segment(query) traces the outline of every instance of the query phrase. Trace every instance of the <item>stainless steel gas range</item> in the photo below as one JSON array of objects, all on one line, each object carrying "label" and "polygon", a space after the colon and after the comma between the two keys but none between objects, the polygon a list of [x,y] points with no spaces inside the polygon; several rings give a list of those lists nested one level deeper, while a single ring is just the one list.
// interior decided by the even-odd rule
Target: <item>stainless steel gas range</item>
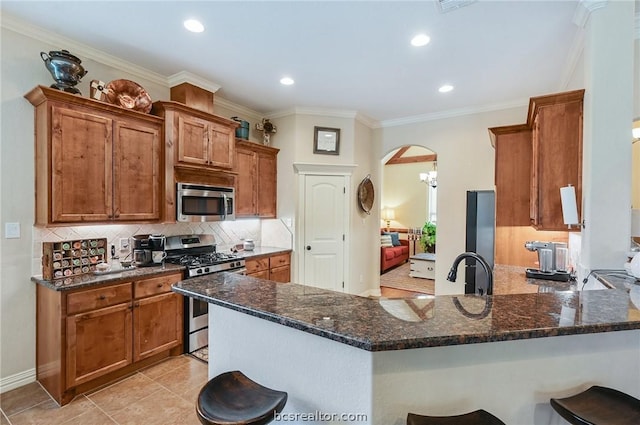
[{"label": "stainless steel gas range", "polygon": [[[230,252],[226,253],[217,252],[215,238],[213,234],[203,234],[199,235],[186,235],[170,236],[166,238],[165,249],[167,254],[166,261],[171,263],[186,266],[185,279],[221,272],[229,272],[241,274],[246,274],[245,260]],[[184,347],[186,352],[190,353],[208,345],[208,303],[189,297],[184,297]]]}]

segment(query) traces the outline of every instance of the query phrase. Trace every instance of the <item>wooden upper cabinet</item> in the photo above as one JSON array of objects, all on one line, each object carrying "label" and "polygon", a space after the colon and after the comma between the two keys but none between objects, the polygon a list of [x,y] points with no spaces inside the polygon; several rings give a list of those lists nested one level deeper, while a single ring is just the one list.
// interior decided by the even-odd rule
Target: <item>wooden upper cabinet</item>
[{"label": "wooden upper cabinet", "polygon": [[162,168],[162,119],[42,86],[37,86],[25,96],[35,107],[36,170],[36,225],[61,224],[86,222],[137,221],[151,222],[160,220],[160,190],[163,181]]},{"label": "wooden upper cabinet", "polygon": [[236,147],[237,158],[236,163],[236,217],[250,217],[275,218],[277,214],[277,159],[278,149],[246,141],[236,140]]},{"label": "wooden upper cabinet", "polygon": [[162,162],[161,154],[162,150],[160,129],[156,126],[151,127],[140,122],[130,120],[125,122],[117,122],[115,126],[114,145],[114,215],[116,219],[129,221],[156,220],[160,218],[160,206],[161,188],[160,183],[163,179],[161,166]]},{"label": "wooden upper cabinet", "polygon": [[524,125],[498,127],[489,129],[495,151],[495,176],[496,198],[496,226],[530,226],[530,189],[532,154],[531,129]]},{"label": "wooden upper cabinet", "polygon": [[235,121],[201,111],[174,101],[158,101],[153,104],[152,113],[165,118],[165,137],[167,144],[174,151],[167,151],[168,156],[173,154],[171,160],[175,166],[196,167],[204,169],[220,169],[229,171],[234,167],[235,155],[235,129],[238,125]]},{"label": "wooden upper cabinet", "polygon": [[560,196],[560,188],[569,185],[575,186],[578,217],[581,217],[582,191],[582,151],[583,101],[584,89],[562,93],[532,98],[529,107],[528,122],[532,129],[532,161],[530,195],[530,223],[538,230],[568,230],[563,220]]},{"label": "wooden upper cabinet", "polygon": [[[112,217],[112,159],[113,141],[112,136],[113,120],[107,117],[101,116],[89,110],[70,109],[64,105],[51,105],[51,155],[50,160],[45,157],[38,157],[37,174],[41,171],[42,166],[50,169],[51,187],[47,190],[51,198],[51,222],[109,221]],[[38,175],[38,180],[49,178],[48,172]],[[47,199],[47,194],[38,192],[37,199]],[[40,142],[45,148],[48,142],[37,136]],[[42,214],[47,213],[48,205],[37,205],[44,208]]]}]

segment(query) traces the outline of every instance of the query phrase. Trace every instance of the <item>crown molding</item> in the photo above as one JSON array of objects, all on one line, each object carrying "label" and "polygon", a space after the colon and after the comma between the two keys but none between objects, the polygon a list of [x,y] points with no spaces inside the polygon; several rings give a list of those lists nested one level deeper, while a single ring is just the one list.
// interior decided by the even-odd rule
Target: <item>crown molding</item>
[{"label": "crown molding", "polygon": [[572,20],[574,24],[582,28],[586,25],[590,14],[595,10],[602,8],[606,6],[609,0],[580,0],[576,9]]},{"label": "crown molding", "polygon": [[481,113],[514,108],[519,107],[526,107],[529,103],[529,99],[523,99],[514,101],[488,105],[477,107],[471,107],[426,114],[419,115],[396,119],[381,121],[380,124],[380,128],[400,126],[401,125],[413,124],[432,121]]},{"label": "crown molding", "polygon": [[143,78],[159,85],[167,86],[167,77],[116,57],[107,53],[84,44],[52,32],[43,29],[2,12],[2,17],[0,22],[0,26],[15,32],[40,41],[49,45],[61,45],[66,46],[66,49],[72,51],[74,55],[81,56],[126,72],[132,75]]},{"label": "crown molding", "polygon": [[368,116],[357,111],[349,110],[341,110],[321,108],[303,107],[296,107],[288,109],[277,111],[266,114],[266,117],[270,119],[275,119],[295,115],[309,115],[340,118],[353,119],[372,129],[377,127],[380,123],[378,121]]},{"label": "crown molding", "polygon": [[562,74],[560,86],[559,90],[564,90],[568,87],[572,77],[579,64],[579,60],[584,51],[585,33],[583,28],[579,28],[574,37],[569,52]]},{"label": "crown molding", "polygon": [[215,96],[214,99],[214,106],[218,105],[236,112],[240,115],[245,116],[249,116],[258,120],[260,120],[266,115],[259,112],[233,102],[221,97]]},{"label": "crown molding", "polygon": [[173,87],[183,83],[188,83],[209,91],[213,93],[217,92],[221,87],[221,86],[208,80],[204,78],[194,74],[187,71],[181,71],[166,78],[170,87]]}]

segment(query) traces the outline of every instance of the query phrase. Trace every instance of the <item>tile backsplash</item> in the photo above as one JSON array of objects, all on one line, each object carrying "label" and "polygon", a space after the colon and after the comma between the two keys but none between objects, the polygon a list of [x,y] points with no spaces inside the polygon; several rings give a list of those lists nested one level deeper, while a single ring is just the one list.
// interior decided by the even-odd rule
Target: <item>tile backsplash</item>
[{"label": "tile backsplash", "polygon": [[[257,246],[264,245],[291,248],[291,234],[285,225],[279,220],[267,220],[250,219],[244,220],[200,223],[144,224],[125,224],[53,227],[33,227],[32,274],[39,276],[42,272],[41,258],[42,254],[42,243],[66,240],[97,238],[107,238],[108,246],[115,245],[117,254],[121,256],[126,255],[127,251],[120,253],[119,248],[119,239],[124,238],[129,238],[137,234],[163,234],[167,236],[186,234],[198,234],[209,233],[215,235],[218,251],[225,251],[245,239],[253,239]],[[266,231],[263,237],[263,226]]]}]

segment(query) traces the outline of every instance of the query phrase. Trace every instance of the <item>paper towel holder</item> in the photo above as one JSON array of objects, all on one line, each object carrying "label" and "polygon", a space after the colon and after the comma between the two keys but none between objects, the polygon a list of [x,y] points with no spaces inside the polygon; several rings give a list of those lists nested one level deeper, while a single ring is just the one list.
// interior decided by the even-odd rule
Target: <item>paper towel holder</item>
[{"label": "paper towel holder", "polygon": [[577,225],[580,227],[584,228],[584,223],[580,223],[577,210],[577,204],[576,200],[575,187],[568,183],[568,186],[560,188],[561,206],[562,207],[563,221],[568,227],[568,229],[571,229],[573,225]]}]

